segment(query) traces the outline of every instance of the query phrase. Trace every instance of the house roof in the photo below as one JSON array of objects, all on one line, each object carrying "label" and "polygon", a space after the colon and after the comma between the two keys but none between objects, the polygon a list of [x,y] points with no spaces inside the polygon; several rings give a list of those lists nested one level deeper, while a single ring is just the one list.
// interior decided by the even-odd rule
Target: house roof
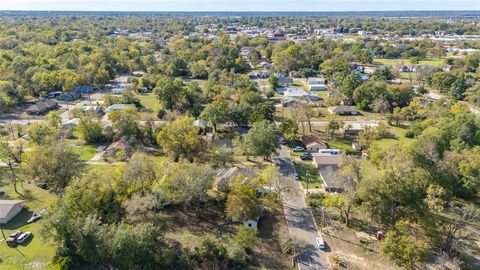
[{"label": "house roof", "polygon": [[324,85],[325,83],[325,79],[323,78],[309,78],[308,80],[308,84],[311,85]]},{"label": "house roof", "polygon": [[324,167],[319,170],[320,176],[326,187],[327,188],[345,188],[345,184],[346,180],[345,177],[342,176],[336,173],[338,171],[338,167],[329,166],[325,166],[327,167]]},{"label": "house roof", "polygon": [[288,77],[282,77],[278,78],[278,83],[281,84],[291,84],[293,83],[293,79]]},{"label": "house roof", "polygon": [[21,204],[25,201],[19,200],[0,200],[0,218],[6,218],[8,215],[16,205]]},{"label": "house roof", "polygon": [[358,110],[354,108],[356,107],[350,106],[333,106],[328,108],[328,111],[332,113],[347,112],[358,112]]},{"label": "house roof", "polygon": [[105,109],[105,113],[107,113],[117,110],[121,110],[128,107],[132,106],[133,108],[133,105],[131,104],[116,104],[112,105]]},{"label": "house roof", "polygon": [[319,146],[323,148],[326,148],[326,144],[325,143],[319,136],[313,135],[306,135],[302,137],[303,144],[308,148],[313,147],[318,145]]},{"label": "house roof", "polygon": [[128,147],[128,143],[122,140],[115,142],[111,144],[107,147],[107,150],[115,149],[120,150],[124,150]]},{"label": "house roof", "polygon": [[343,163],[344,159],[343,155],[334,155],[326,153],[316,153],[312,155],[313,157],[313,162],[318,166],[339,166]]},{"label": "house roof", "polygon": [[59,104],[58,103],[52,100],[46,100],[46,101],[35,104],[31,106],[27,109],[27,112],[41,112],[55,107]]}]

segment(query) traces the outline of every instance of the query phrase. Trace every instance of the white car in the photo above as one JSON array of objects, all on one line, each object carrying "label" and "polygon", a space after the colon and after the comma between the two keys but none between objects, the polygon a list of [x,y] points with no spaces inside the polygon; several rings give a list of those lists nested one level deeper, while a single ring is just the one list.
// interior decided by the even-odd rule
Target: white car
[{"label": "white car", "polygon": [[32,233],[33,232],[25,232],[21,234],[16,240],[17,244],[18,242],[19,244],[24,242],[31,237]]},{"label": "white car", "polygon": [[322,250],[325,249],[325,244],[322,237],[316,237],[316,241],[318,248]]},{"label": "white car", "polygon": [[0,195],[4,194],[5,192],[3,188],[0,188]]}]

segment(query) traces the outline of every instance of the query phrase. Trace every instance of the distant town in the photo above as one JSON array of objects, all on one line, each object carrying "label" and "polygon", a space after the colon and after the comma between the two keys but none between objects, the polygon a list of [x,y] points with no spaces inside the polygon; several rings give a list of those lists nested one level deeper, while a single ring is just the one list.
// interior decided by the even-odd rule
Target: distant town
[{"label": "distant town", "polygon": [[65,12],[1,11],[0,16],[0,241],[0,269],[415,269],[478,269],[480,265],[479,231],[480,151],[480,11],[446,12],[245,13]]}]

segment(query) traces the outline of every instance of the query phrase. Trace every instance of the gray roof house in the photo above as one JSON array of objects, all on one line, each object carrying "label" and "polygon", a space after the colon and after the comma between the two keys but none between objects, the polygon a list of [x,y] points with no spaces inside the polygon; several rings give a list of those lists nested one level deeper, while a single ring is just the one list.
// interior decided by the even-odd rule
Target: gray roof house
[{"label": "gray roof house", "polygon": [[24,201],[18,200],[0,200],[0,224],[5,224],[9,222],[12,219],[19,213],[21,212],[24,207]]},{"label": "gray roof house", "polygon": [[346,178],[342,176],[337,173],[337,167],[329,166],[328,166],[321,168],[319,171],[320,176],[323,182],[325,192],[342,192],[345,190],[346,182]]}]

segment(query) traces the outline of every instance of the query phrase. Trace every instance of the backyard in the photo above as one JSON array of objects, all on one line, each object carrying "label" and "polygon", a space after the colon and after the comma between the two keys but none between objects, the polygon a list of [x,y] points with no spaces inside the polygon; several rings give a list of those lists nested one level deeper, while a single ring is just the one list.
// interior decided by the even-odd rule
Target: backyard
[{"label": "backyard", "polygon": [[41,237],[41,232],[43,220],[40,220],[31,224],[26,222],[31,216],[33,212],[37,212],[47,208],[55,200],[55,196],[48,191],[39,188],[33,183],[27,181],[20,186],[19,191],[26,196],[22,198],[13,191],[13,186],[3,181],[7,178],[5,169],[0,169],[0,175],[2,180],[1,184],[5,190],[5,195],[0,197],[0,199],[19,199],[24,200],[27,207],[8,223],[0,226],[3,234],[6,237],[16,230],[28,231],[32,232],[33,236],[30,240],[13,248],[8,246],[3,237],[0,243],[0,267],[2,270],[33,269],[58,269],[50,263],[55,254],[56,246],[51,242],[46,240]]}]

